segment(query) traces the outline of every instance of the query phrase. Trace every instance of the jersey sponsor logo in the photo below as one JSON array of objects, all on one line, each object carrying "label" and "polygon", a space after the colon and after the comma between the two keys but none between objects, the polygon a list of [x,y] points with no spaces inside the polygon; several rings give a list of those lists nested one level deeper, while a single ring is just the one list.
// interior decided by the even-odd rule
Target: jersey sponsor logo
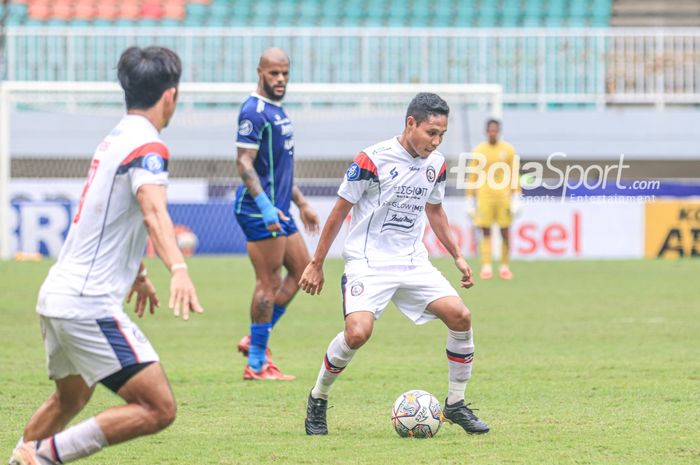
[{"label": "jersey sponsor logo", "polygon": [[418,205],[408,202],[403,202],[403,203],[396,201],[384,201],[383,205],[388,207],[392,207],[400,209],[421,212],[425,209],[423,205]]},{"label": "jersey sponsor logo", "polygon": [[[428,194],[428,187],[417,187],[411,186],[401,185],[399,186],[394,186],[394,192],[399,195],[407,196],[415,196],[419,197],[424,196]],[[433,169],[433,179],[435,174]]]},{"label": "jersey sponsor logo", "polygon": [[163,159],[159,153],[152,152],[144,156],[142,163],[142,167],[150,172],[154,174],[158,174],[164,171],[165,164]]},{"label": "jersey sponsor logo", "polygon": [[293,126],[290,124],[285,124],[281,126],[281,135],[285,136],[292,135],[293,131]]},{"label": "jersey sponsor logo", "polygon": [[388,211],[381,229],[381,232],[388,230],[393,230],[405,232],[411,231],[416,223],[418,218],[418,214],[409,213],[391,209],[388,209]]},{"label": "jersey sponsor logo", "polygon": [[358,296],[362,294],[364,290],[364,286],[362,282],[358,281],[357,281],[353,283],[352,283],[350,288],[352,297],[353,296]]},{"label": "jersey sponsor logo", "polygon": [[251,121],[247,119],[244,119],[239,123],[239,127],[238,131],[240,135],[245,136],[247,136],[251,134],[253,130],[253,125]]},{"label": "jersey sponsor logo", "polygon": [[391,176],[392,174],[392,179],[396,178],[398,176],[398,172],[394,166],[390,172]]},{"label": "jersey sponsor logo", "polygon": [[434,182],[436,177],[436,173],[434,168],[432,166],[428,166],[426,172],[426,176],[428,181],[430,182]]},{"label": "jersey sponsor logo", "polygon": [[360,168],[358,164],[354,162],[352,162],[346,172],[346,178],[350,181],[352,181],[358,179],[360,175]]}]

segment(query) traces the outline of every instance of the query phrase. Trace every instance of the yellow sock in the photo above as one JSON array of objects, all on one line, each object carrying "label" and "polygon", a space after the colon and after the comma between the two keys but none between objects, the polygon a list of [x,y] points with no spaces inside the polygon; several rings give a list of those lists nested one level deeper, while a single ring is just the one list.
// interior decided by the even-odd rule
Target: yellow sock
[{"label": "yellow sock", "polygon": [[501,264],[507,266],[509,265],[509,247],[507,243],[506,242],[502,242],[501,247]]},{"label": "yellow sock", "polygon": [[483,237],[480,243],[480,257],[482,266],[485,265],[490,265],[492,260],[491,249],[491,237]]}]

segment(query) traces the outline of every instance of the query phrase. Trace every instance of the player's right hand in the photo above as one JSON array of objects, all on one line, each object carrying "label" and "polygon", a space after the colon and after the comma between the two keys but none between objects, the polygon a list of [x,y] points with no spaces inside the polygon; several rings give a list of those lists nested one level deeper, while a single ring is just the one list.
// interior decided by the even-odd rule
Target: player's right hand
[{"label": "player's right hand", "polygon": [[305,292],[311,295],[320,294],[324,283],[324,277],[322,267],[313,263],[309,263],[305,269],[299,282],[300,288]]},{"label": "player's right hand", "polygon": [[126,300],[127,304],[131,302],[132,296],[136,293],[135,312],[140,319],[144,315],[147,302],[149,305],[150,314],[154,314],[155,308],[159,306],[159,300],[156,293],[156,290],[152,283],[147,276],[143,278],[137,278],[133,284]]},{"label": "player's right hand", "polygon": [[281,210],[277,209],[277,213],[275,216],[276,221],[271,224],[265,223],[268,231],[273,232],[283,232],[283,229],[277,217],[283,221],[288,221],[291,219],[285,215]]},{"label": "player's right hand", "polygon": [[179,317],[181,313],[184,321],[189,320],[190,312],[201,313],[205,310],[200,304],[193,284],[186,269],[180,269],[173,272],[170,285],[170,293],[169,308],[173,310],[174,317]]},{"label": "player's right hand", "polygon": [[463,257],[460,256],[455,259],[455,264],[462,274],[462,277],[460,281],[460,285],[462,288],[469,289],[474,285],[473,276],[471,268]]}]

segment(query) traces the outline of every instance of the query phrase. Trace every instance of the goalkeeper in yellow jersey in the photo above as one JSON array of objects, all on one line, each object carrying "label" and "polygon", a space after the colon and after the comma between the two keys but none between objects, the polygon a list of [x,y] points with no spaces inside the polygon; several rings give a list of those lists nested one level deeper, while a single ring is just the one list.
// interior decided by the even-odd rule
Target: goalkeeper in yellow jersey
[{"label": "goalkeeper in yellow jersey", "polygon": [[519,208],[519,187],[518,180],[519,166],[513,145],[499,139],[502,124],[496,119],[489,119],[486,124],[486,132],[488,140],[481,143],[472,150],[475,158],[472,162],[472,171],[469,179],[479,187],[467,190],[467,212],[476,226],[482,230],[482,237],[479,250],[481,261],[480,278],[489,280],[493,275],[491,244],[491,226],[495,223],[500,228],[502,239],[500,277],[507,280],[513,279],[513,275],[509,267],[509,227]]}]

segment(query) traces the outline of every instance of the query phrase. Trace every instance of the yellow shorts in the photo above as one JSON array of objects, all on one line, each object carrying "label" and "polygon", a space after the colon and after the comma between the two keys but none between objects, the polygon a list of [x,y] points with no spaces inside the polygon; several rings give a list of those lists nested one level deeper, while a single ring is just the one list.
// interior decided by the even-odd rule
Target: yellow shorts
[{"label": "yellow shorts", "polygon": [[510,209],[510,199],[478,199],[475,221],[474,222],[477,227],[488,228],[495,223],[501,228],[506,228],[510,226],[512,219]]}]

